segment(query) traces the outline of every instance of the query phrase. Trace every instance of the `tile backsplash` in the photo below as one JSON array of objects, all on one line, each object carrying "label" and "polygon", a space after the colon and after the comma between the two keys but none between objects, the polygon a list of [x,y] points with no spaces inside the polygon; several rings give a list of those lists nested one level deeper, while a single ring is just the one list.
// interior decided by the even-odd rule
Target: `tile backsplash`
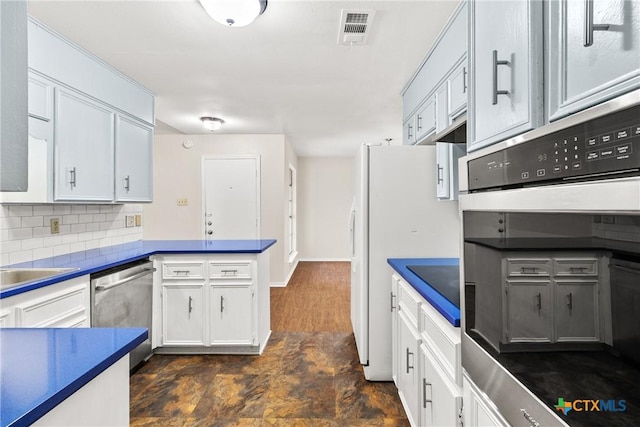
[{"label": "tile backsplash", "polygon": [[595,215],[592,227],[593,236],[607,239],[634,242],[640,242],[640,216],[630,215]]},{"label": "tile backsplash", "polygon": [[[30,261],[84,250],[98,248],[142,239],[143,231],[141,226],[126,227],[125,220],[127,215],[142,215],[143,207],[139,204],[113,205],[79,205],[45,204],[39,205],[22,204],[18,205],[0,205],[0,265],[4,265]],[[50,222],[52,218],[59,218],[59,233],[51,234]]]}]

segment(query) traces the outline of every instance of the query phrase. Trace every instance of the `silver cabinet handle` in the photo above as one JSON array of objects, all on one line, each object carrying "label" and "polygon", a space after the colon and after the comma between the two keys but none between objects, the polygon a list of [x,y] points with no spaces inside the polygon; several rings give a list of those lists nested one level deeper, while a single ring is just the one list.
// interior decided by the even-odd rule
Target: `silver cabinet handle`
[{"label": "silver cabinet handle", "polygon": [[96,285],[95,288],[96,291],[101,291],[106,290],[125,284],[134,280],[152,273],[156,271],[155,267],[150,269],[145,269],[138,273],[120,280],[106,285]]},{"label": "silver cabinet handle", "polygon": [[189,275],[190,271],[188,270],[174,270],[175,275],[177,276],[182,275],[186,276]]},{"label": "silver cabinet handle", "polygon": [[542,308],[541,297],[541,293],[538,293],[536,296],[537,302],[536,307],[537,305],[538,310],[541,310]]},{"label": "silver cabinet handle", "polygon": [[443,183],[443,177],[441,173],[442,171],[443,173],[443,167],[441,167],[438,163],[437,165],[437,184]]},{"label": "silver cabinet handle", "polygon": [[467,88],[467,84],[466,80],[467,76],[467,72],[466,67],[463,67],[463,77],[462,81],[463,85],[463,93],[466,93]]},{"label": "silver cabinet handle", "polygon": [[222,295],[220,298],[220,312],[222,313],[224,310],[224,298]]},{"label": "silver cabinet handle", "polygon": [[408,138],[410,141],[413,137],[413,127],[410,123],[408,126]]},{"label": "silver cabinet handle", "polygon": [[409,351],[409,349],[407,346],[406,351],[406,373],[409,374],[410,369],[414,369],[414,366],[410,366],[409,361],[410,356],[413,356],[413,353]]},{"label": "silver cabinet handle", "polygon": [[396,297],[393,293],[392,291],[390,294],[390,310],[392,313],[395,309],[394,300]]},{"label": "silver cabinet handle", "polygon": [[189,315],[191,313],[193,308],[192,307],[192,298],[193,297],[189,296],[188,305],[188,311]]},{"label": "silver cabinet handle", "polygon": [[77,174],[76,171],[76,167],[74,167],[70,169],[69,173],[70,177],[69,182],[71,188],[75,188],[77,184],[76,183]]},{"label": "silver cabinet handle", "polygon": [[431,387],[431,383],[426,382],[426,378],[423,378],[423,408],[425,408],[427,407],[427,403],[432,403],[432,399],[427,399],[427,386]]},{"label": "silver cabinet handle", "polygon": [[224,276],[236,276],[238,272],[238,270],[236,269],[224,269],[220,271],[223,275]]},{"label": "silver cabinet handle", "polygon": [[130,177],[128,174],[124,179],[124,188],[127,192],[130,191]]},{"label": "silver cabinet handle", "polygon": [[584,5],[585,12],[584,23],[584,46],[588,47],[593,45],[593,35],[594,31],[605,31],[609,30],[610,26],[609,24],[593,24],[593,0],[585,0]]},{"label": "silver cabinet handle", "polygon": [[567,296],[567,307],[570,309],[568,310],[572,310],[572,293],[568,293]]},{"label": "silver cabinet handle", "polygon": [[510,91],[504,90],[498,90],[498,65],[509,65],[509,61],[503,60],[498,60],[498,54],[497,50],[493,50],[493,94],[492,105],[496,105],[498,101],[498,95],[508,95]]},{"label": "silver cabinet handle", "polygon": [[420,132],[422,128],[422,117],[423,116],[419,115],[417,117],[417,132]]}]

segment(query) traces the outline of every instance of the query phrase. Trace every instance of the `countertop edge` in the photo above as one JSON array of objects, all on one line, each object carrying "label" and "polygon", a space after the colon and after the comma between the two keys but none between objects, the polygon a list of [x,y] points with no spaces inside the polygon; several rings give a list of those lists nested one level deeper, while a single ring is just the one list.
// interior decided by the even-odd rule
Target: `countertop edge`
[{"label": "countertop edge", "polygon": [[[78,269],[43,279],[36,280],[0,291],[0,300],[34,290],[52,285],[78,277],[95,273],[143,259],[154,255],[165,254],[255,254],[263,253],[277,243],[277,239],[256,239],[255,241],[263,242],[259,248],[237,249],[204,248],[198,249],[194,248],[178,249],[156,247],[152,247],[159,242],[171,242],[167,241],[143,240],[131,242],[127,244],[114,245],[102,248],[97,248],[107,251],[113,248],[134,244],[139,244],[143,246],[136,255],[124,256],[120,259],[110,261],[96,266]],[[2,268],[29,268],[33,267],[38,268],[34,264],[43,264],[48,260],[53,258],[46,258],[24,263],[15,264]],[[68,265],[70,265],[74,262],[81,262],[78,260],[74,261],[74,254],[78,254],[83,252],[77,252],[63,255],[69,258]]]},{"label": "countertop edge", "polygon": [[[427,283],[406,268],[408,263],[430,265],[459,265],[459,258],[388,258],[387,263],[432,306],[446,319],[446,321],[455,327],[460,327],[460,309],[453,304],[438,293]],[[424,292],[420,286],[416,285],[416,282],[428,287],[433,293],[433,295]]]},{"label": "countertop edge", "polygon": [[41,418],[73,394],[79,390],[122,358],[148,337],[148,330],[145,328],[126,328],[132,330],[132,332],[137,333],[128,343],[122,346],[110,355],[100,361],[93,367],[40,403],[20,417],[8,423],[7,426],[30,425]]}]

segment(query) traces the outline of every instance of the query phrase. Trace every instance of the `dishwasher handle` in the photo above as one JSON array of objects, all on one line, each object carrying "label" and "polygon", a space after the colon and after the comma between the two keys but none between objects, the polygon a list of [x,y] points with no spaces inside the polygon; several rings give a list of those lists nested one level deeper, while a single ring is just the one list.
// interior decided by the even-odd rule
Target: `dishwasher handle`
[{"label": "dishwasher handle", "polygon": [[96,285],[95,288],[96,291],[101,291],[111,289],[118,286],[125,284],[139,278],[150,274],[156,271],[156,268],[151,268],[149,269],[145,269],[139,273],[135,274],[131,276],[109,284],[107,285]]}]

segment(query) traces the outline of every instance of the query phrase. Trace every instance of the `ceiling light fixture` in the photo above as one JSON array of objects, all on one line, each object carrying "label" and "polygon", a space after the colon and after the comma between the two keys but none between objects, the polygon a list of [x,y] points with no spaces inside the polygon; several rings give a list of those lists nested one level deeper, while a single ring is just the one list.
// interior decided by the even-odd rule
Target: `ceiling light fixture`
[{"label": "ceiling light fixture", "polygon": [[201,117],[200,119],[202,122],[204,128],[210,131],[214,131],[220,129],[220,128],[225,122],[225,121],[219,118],[211,117]]},{"label": "ceiling light fixture", "polygon": [[250,24],[260,15],[264,12],[267,6],[267,0],[198,0],[206,12],[217,22],[230,27],[242,27]]}]

